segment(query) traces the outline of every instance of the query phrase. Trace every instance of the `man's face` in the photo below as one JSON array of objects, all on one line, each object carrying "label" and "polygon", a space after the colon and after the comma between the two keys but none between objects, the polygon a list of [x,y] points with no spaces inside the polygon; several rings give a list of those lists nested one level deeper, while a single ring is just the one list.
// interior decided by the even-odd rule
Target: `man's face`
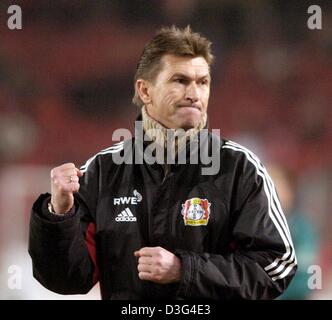
[{"label": "man's face", "polygon": [[172,55],[165,55],[162,59],[162,68],[155,79],[154,83],[149,82],[147,85],[148,102],[145,104],[149,115],[167,128],[182,128],[186,130],[196,127],[200,123],[203,114],[207,111],[211,80],[210,76],[209,67],[206,61],[203,57],[184,57]]}]

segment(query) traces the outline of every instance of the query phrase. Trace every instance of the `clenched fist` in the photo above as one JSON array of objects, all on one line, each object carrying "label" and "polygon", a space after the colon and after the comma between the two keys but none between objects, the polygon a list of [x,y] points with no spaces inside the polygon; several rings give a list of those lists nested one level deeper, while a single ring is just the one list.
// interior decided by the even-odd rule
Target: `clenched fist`
[{"label": "clenched fist", "polygon": [[166,284],[174,282],[179,282],[181,277],[181,263],[179,258],[171,252],[161,247],[144,247],[139,250],[134,252],[134,254],[138,259],[138,275],[141,280],[146,280],[161,284]]},{"label": "clenched fist", "polygon": [[51,170],[51,203],[53,207],[55,212],[59,214],[64,214],[68,212],[73,206],[74,202],[74,198],[73,193],[78,191],[80,186],[79,183],[79,178],[84,174],[72,163],[67,163],[62,165]]}]

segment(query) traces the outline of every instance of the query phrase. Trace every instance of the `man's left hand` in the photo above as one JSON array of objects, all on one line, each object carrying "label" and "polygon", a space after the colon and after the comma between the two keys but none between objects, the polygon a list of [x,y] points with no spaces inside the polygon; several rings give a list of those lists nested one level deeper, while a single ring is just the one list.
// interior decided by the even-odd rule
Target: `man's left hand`
[{"label": "man's left hand", "polygon": [[175,255],[169,251],[161,247],[144,247],[139,250],[134,252],[134,255],[139,258],[138,261],[138,275],[141,280],[146,280],[161,284],[166,284],[180,281],[181,273],[181,262],[179,258]]}]

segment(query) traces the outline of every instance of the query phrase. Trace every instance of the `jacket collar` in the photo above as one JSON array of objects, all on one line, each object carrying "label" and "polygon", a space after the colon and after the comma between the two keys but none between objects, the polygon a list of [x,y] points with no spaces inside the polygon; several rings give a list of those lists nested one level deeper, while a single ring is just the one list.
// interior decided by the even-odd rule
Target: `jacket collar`
[{"label": "jacket collar", "polygon": [[[169,162],[165,157],[170,155],[177,164],[182,150],[185,154],[186,161],[194,154],[198,152],[199,146],[205,145],[207,148],[207,141],[208,135],[207,130],[202,132],[202,129],[208,129],[208,121],[206,113],[198,127],[188,130],[183,134],[183,130],[177,135],[177,130],[167,129],[148,115],[144,106],[141,112],[136,119],[135,126],[135,135],[136,153],[144,153],[145,149],[153,142],[155,142],[156,147],[164,149],[164,154],[165,158],[157,159],[157,163],[168,164]],[[167,148],[171,147],[171,151],[167,152]],[[151,157],[151,160],[156,160],[155,158]],[[172,139],[173,137],[177,137],[176,139]],[[184,147],[187,147],[183,151]]]}]

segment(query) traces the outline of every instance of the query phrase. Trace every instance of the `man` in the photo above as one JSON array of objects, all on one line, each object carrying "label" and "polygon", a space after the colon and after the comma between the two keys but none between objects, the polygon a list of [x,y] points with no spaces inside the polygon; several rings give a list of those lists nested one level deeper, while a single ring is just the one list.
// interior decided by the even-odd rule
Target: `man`
[{"label": "man", "polygon": [[[236,143],[221,139],[212,134],[200,135],[206,126],[211,77],[210,68],[213,58],[208,40],[187,28],[182,30],[174,27],[161,29],[146,46],[139,61],[135,77],[135,95],[133,100],[140,108],[143,128],[149,141],[143,141],[139,135],[100,152],[79,169],[72,163],[64,164],[51,170],[51,194],[42,194],[33,206],[31,219],[29,251],[33,261],[34,276],[47,288],[62,294],[86,293],[99,280],[103,299],[157,299],[162,298],[185,299],[273,299],[284,291],[296,270],[296,259],[290,234],[272,182],[265,169],[255,155]],[[190,163],[193,154],[201,154],[204,150],[218,155],[214,161],[220,161],[221,169],[213,174],[202,174],[205,164],[200,160],[194,164]],[[154,156],[154,152],[147,152],[152,143],[172,151],[170,156]],[[185,156],[186,163],[168,161],[180,158],[180,153]],[[133,161],[114,161],[121,154]],[[177,137],[166,144],[170,132]],[[140,164],[136,159],[144,152],[144,160]],[[188,148],[198,141],[199,146]],[[136,151],[126,153],[132,147]]]}]

